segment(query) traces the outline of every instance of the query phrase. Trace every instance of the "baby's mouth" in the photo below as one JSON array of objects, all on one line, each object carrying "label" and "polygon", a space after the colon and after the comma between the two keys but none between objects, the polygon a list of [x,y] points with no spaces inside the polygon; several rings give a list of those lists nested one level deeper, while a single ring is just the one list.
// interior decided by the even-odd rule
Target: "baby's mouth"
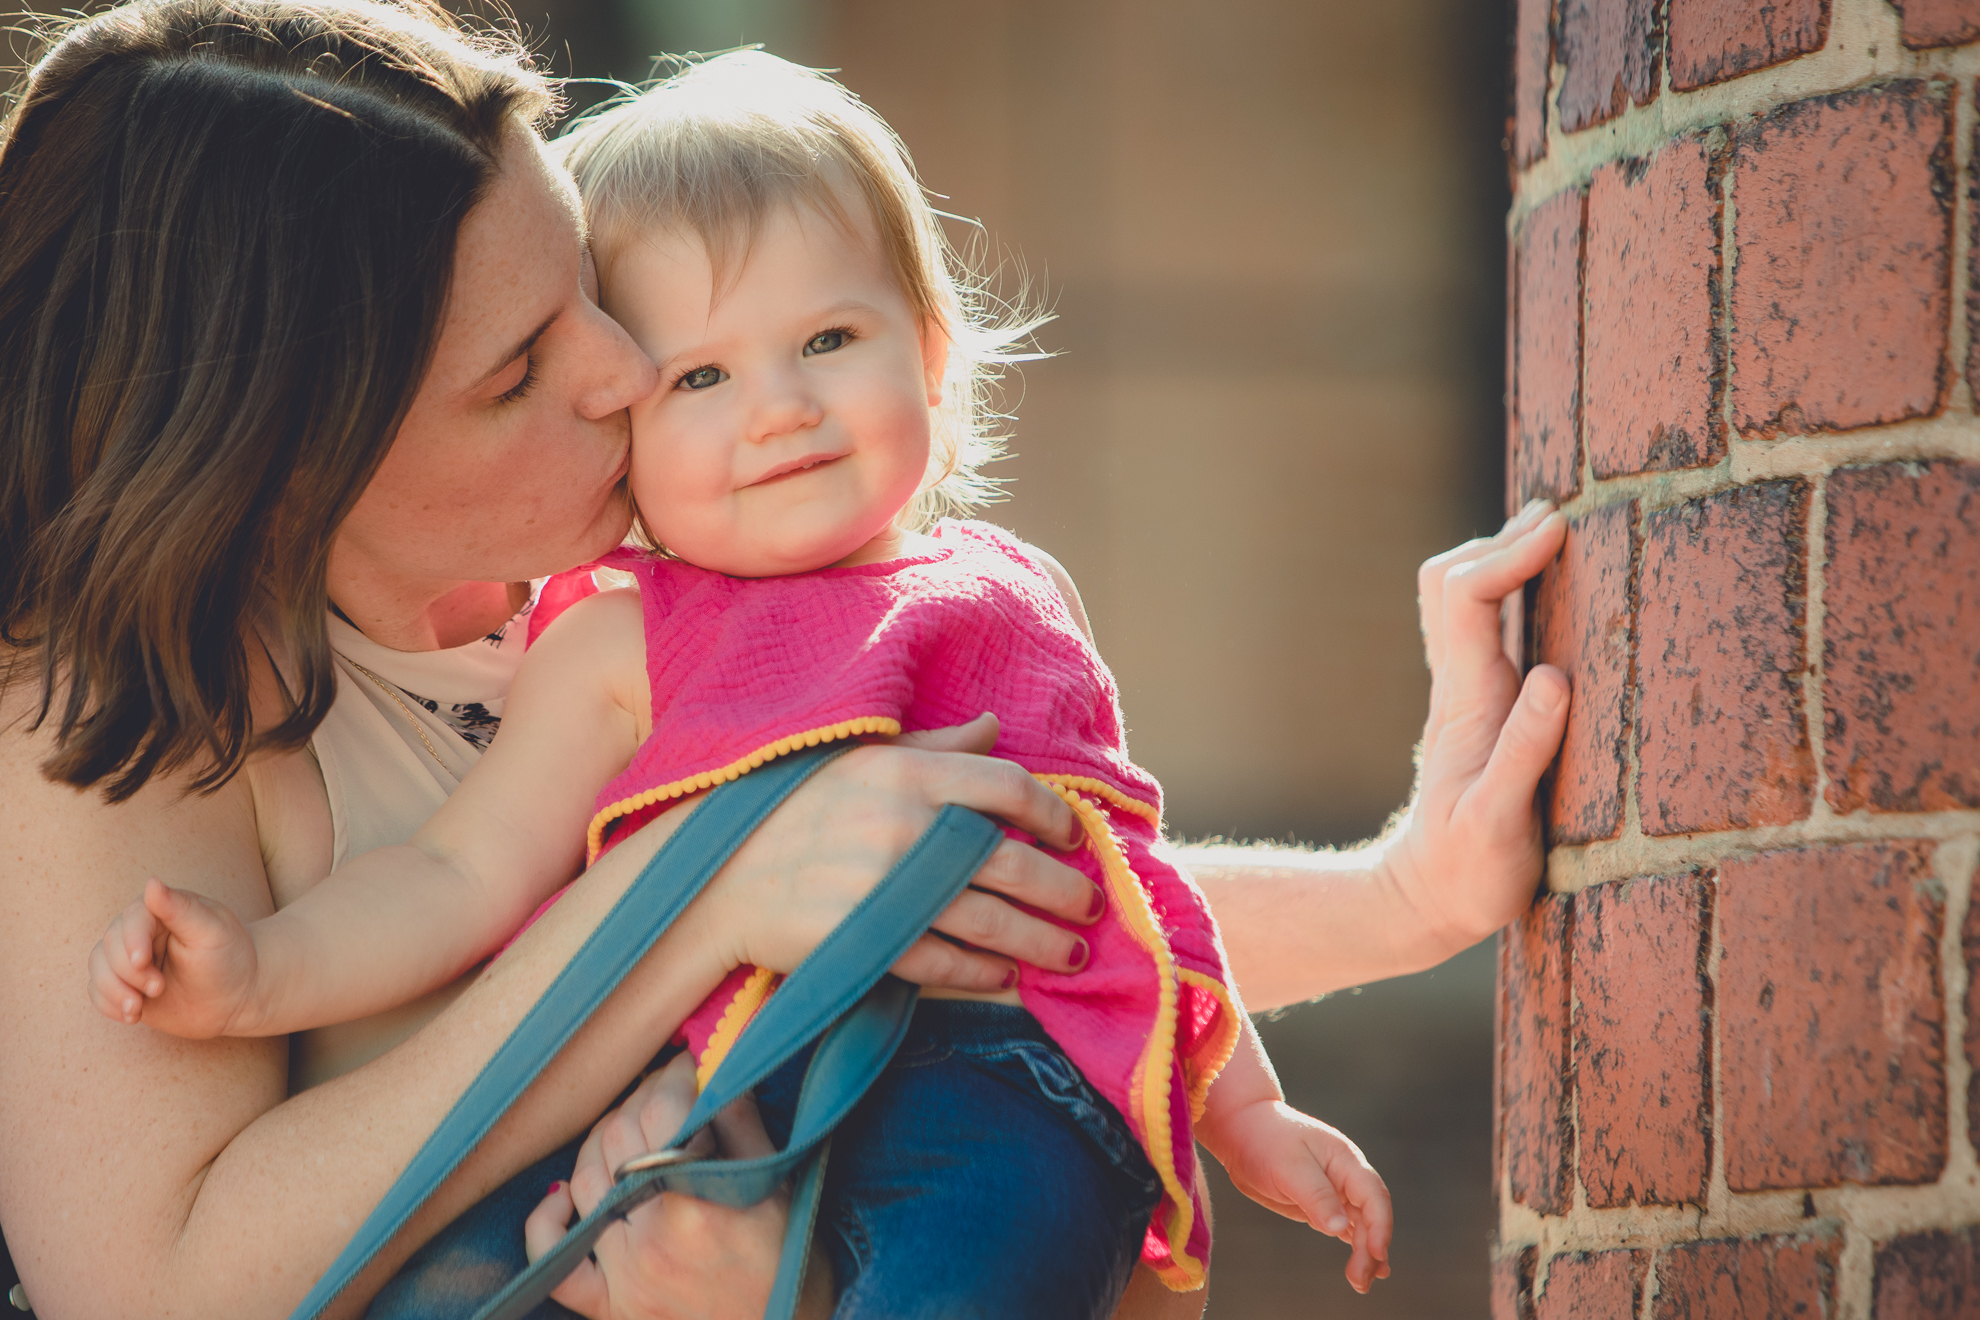
[{"label": "baby's mouth", "polygon": [[816,454],[795,459],[772,468],[765,474],[749,484],[753,487],[766,485],[821,468],[838,460],[844,454]]}]

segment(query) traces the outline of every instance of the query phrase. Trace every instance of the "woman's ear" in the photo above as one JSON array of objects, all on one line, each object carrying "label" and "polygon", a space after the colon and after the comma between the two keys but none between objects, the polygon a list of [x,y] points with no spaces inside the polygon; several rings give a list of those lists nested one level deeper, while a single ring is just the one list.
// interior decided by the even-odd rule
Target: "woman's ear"
[{"label": "woman's ear", "polygon": [[951,339],[945,324],[937,318],[929,318],[923,321],[920,333],[928,407],[937,408],[943,403],[945,373],[951,345]]}]

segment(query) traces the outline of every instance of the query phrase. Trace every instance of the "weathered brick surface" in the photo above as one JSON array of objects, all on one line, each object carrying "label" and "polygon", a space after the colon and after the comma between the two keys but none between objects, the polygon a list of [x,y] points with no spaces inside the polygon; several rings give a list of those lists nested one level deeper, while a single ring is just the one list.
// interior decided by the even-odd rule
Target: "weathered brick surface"
[{"label": "weathered brick surface", "polygon": [[1536,660],[1560,667],[1569,677],[1573,693],[1565,738],[1547,786],[1547,817],[1551,842],[1580,842],[1617,836],[1623,821],[1626,728],[1629,716],[1631,607],[1630,581],[1635,505],[1618,504],[1595,508],[1572,523],[1560,557],[1543,573],[1534,597],[1533,639]]},{"label": "weathered brick surface", "polygon": [[1531,1288],[1535,1267],[1536,1251],[1531,1247],[1526,1247],[1513,1254],[1494,1261],[1492,1266],[1489,1311],[1490,1320],[1533,1320]]},{"label": "weathered brick surface", "polygon": [[1622,113],[1630,104],[1645,105],[1655,96],[1661,76],[1657,0],[1558,0],[1555,57],[1564,67],[1557,102],[1563,131],[1572,132],[1606,121]]},{"label": "weathered brick surface", "polygon": [[1933,1181],[1943,1169],[1947,1155],[1944,1018],[1938,947],[1944,916],[1943,896],[1929,869],[1933,844],[1921,841],[1774,851],[1721,863],[1717,902],[1722,953],[1717,976],[1726,1178],[1734,1191]]},{"label": "weathered brick surface", "polygon": [[1980,1241],[1969,1227],[1958,1231],[1938,1231],[1898,1237],[1875,1246],[1872,1320],[1980,1320]]},{"label": "weathered brick surface", "polygon": [[1651,159],[1618,161],[1598,168],[1590,184],[1587,227],[1584,433],[1596,476],[1709,465],[1723,455],[1725,445],[1718,401],[1722,345],[1714,324],[1719,274],[1719,197],[1712,155],[1703,141],[1692,137],[1668,144]]},{"label": "weathered brick surface", "polygon": [[1543,1214],[1562,1214],[1569,1206],[1570,1177],[1567,1093],[1570,1084],[1568,1046],[1568,947],[1571,899],[1547,895],[1501,933],[1502,1049],[1500,1098],[1505,1165],[1513,1199]]},{"label": "weathered brick surface", "polygon": [[1704,1204],[1710,1160],[1710,987],[1706,976],[1711,884],[1709,877],[1689,873],[1594,886],[1577,895],[1571,960],[1574,995],[1574,1051],[1579,1174],[1590,1205],[1599,1208],[1633,1204]]},{"label": "weathered brick surface", "polygon": [[1967,974],[1967,987],[1965,999],[1965,1032],[1964,1047],[1969,1066],[1969,1073],[1966,1116],[1970,1138],[1980,1143],[1980,900],[1980,875],[1968,880],[1969,908],[1962,929],[1962,955]]},{"label": "weathered brick surface", "polygon": [[1837,470],[1829,479],[1824,586],[1823,674],[1824,754],[1828,799],[1837,811],[1924,811],[1980,807],[1980,466],[1944,462],[1924,464],[1890,464]]},{"label": "weathered brick surface", "polygon": [[1668,17],[1672,86],[1679,90],[1692,90],[1821,49],[1825,42],[1829,20],[1830,0],[1671,0]]},{"label": "weathered brick surface", "polygon": [[1890,0],[1900,13],[1903,44],[1913,50],[1963,44],[1980,38],[1980,0]]},{"label": "weathered brick surface", "polygon": [[1755,484],[1648,514],[1639,587],[1637,671],[1638,795],[1643,830],[1658,835],[1791,822],[1808,814],[1815,777],[1803,711],[1801,677],[1805,664],[1805,530],[1809,488],[1799,480]]},{"label": "weathered brick surface", "polygon": [[1833,1238],[1770,1237],[1744,1241],[1724,1240],[1685,1244],[1665,1250],[1656,1261],[1657,1295],[1650,1314],[1657,1320],[1812,1320],[1833,1315],[1837,1244]]},{"label": "weathered brick surface", "polygon": [[1524,168],[1545,154],[1545,108],[1553,51],[1552,0],[1518,0],[1514,36],[1513,91],[1514,105],[1509,137],[1515,168]]},{"label": "weathered brick surface", "polygon": [[1580,466],[1581,268],[1584,196],[1576,189],[1547,200],[1526,219],[1516,240],[1515,409],[1514,507],[1537,495],[1563,499],[1579,491]]},{"label": "weathered brick surface", "polygon": [[1914,81],[1798,102],[1735,131],[1732,182],[1738,252],[1731,297],[1734,419],[1742,434],[1760,436],[1857,427],[1935,413],[1945,400],[1953,186],[1950,150],[1950,85]]},{"label": "weathered brick surface", "polygon": [[1545,1290],[1534,1301],[1535,1320],[1616,1320],[1637,1315],[1648,1264],[1647,1252],[1620,1250],[1594,1253],[1577,1253],[1554,1256],[1548,1263]]}]

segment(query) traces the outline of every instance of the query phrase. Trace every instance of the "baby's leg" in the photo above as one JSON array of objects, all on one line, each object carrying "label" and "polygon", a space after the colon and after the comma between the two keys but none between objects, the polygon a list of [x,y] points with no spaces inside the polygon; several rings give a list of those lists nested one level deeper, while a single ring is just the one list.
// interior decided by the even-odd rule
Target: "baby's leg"
[{"label": "baby's leg", "polygon": [[[1097,1096],[1026,1012],[1005,1005],[925,1000],[895,1061],[833,1138],[819,1226],[820,1243],[832,1261],[840,1294],[836,1320],[961,1320],[965,1317],[1098,1320],[1111,1316],[1138,1256],[1145,1228],[1160,1193],[1156,1175],[1116,1112]],[[766,1110],[782,1109],[775,1082],[764,1089]]]}]

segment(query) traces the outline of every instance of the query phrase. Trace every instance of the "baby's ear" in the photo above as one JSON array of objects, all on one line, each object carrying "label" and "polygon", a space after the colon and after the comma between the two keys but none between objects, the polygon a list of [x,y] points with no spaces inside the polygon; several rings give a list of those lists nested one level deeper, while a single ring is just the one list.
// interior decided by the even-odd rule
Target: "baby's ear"
[{"label": "baby's ear", "polygon": [[945,374],[951,346],[951,338],[946,325],[940,318],[931,317],[923,320],[920,333],[928,407],[938,407],[943,403]]}]

